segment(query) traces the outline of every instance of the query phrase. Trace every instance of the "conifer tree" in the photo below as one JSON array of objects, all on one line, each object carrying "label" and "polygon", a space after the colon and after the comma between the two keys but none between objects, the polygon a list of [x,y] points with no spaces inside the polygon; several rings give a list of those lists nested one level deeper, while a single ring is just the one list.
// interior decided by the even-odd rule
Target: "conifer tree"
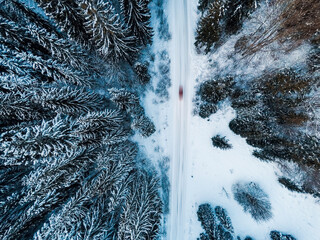
[{"label": "conifer tree", "polygon": [[129,113],[136,113],[140,111],[141,109],[139,103],[139,99],[134,93],[127,91],[124,89],[117,89],[113,88],[108,90],[111,96],[111,100],[122,110],[124,110]]},{"label": "conifer tree", "polygon": [[271,208],[271,204],[268,196],[260,187],[257,183],[251,182],[246,183],[237,183],[232,186],[232,190],[234,195],[235,200],[242,206],[245,212],[249,212],[253,218],[257,221],[265,221],[271,218],[272,216]]},{"label": "conifer tree", "polygon": [[[28,37],[27,29],[11,20],[7,17],[7,13],[3,12],[5,13],[0,14],[0,43],[3,44],[7,45],[7,47],[16,48],[32,51],[33,52],[38,50],[39,49],[35,50],[34,47],[41,49],[40,45],[33,44],[32,40],[29,35]],[[0,5],[0,10],[1,10],[1,6]],[[31,49],[29,48],[32,47]]]},{"label": "conifer tree", "polygon": [[115,110],[105,110],[98,112],[89,112],[88,114],[80,116],[75,123],[76,128],[75,133],[80,139],[80,145],[87,144],[95,144],[100,145],[103,143],[103,139],[108,133],[114,129],[121,127],[124,122],[124,120],[119,111]]},{"label": "conifer tree", "polygon": [[223,137],[219,135],[217,135],[211,138],[213,146],[215,146],[216,147],[224,150],[232,148],[232,146],[226,138],[227,137]]},{"label": "conifer tree", "polygon": [[141,115],[135,117],[132,122],[132,129],[134,129],[138,130],[143,137],[148,137],[152,135],[155,131],[155,127],[151,120],[147,117],[143,115]]},{"label": "conifer tree", "polygon": [[45,108],[51,109],[58,113],[62,113],[70,115],[78,115],[82,113],[86,113],[93,110],[98,110],[102,108],[103,104],[103,97],[98,94],[94,92],[88,92],[83,88],[75,89],[70,87],[66,87],[56,88],[53,87],[49,88],[40,88],[34,92],[30,100],[36,104],[40,104]]},{"label": "conifer tree", "polygon": [[137,62],[136,64],[135,62],[134,69],[138,77],[139,81],[143,84],[147,84],[150,80],[151,77],[149,73],[148,72],[148,68],[147,64],[142,64],[144,63]]},{"label": "conifer tree", "polygon": [[36,0],[36,1],[49,17],[52,18],[61,29],[63,32],[67,33],[68,37],[86,46],[88,42],[88,37],[85,30],[84,25],[85,19],[81,15],[77,3],[77,1],[73,0],[55,0],[51,1],[43,0]]},{"label": "conifer tree", "polygon": [[161,201],[157,193],[158,185],[159,184],[156,180],[149,177],[145,175],[138,175],[136,181],[133,181],[133,185],[131,186],[129,194],[127,195],[126,204],[123,212],[121,216],[118,235],[118,239],[151,239],[155,238],[157,233],[159,229],[154,229],[155,223],[159,221],[159,218],[161,211],[158,204]]},{"label": "conifer tree", "polygon": [[296,240],[296,238],[291,235],[282,233],[278,231],[271,231],[270,234],[271,240]]},{"label": "conifer tree", "polygon": [[60,37],[53,33],[48,32],[45,28],[40,28],[34,24],[30,24],[28,27],[28,31],[30,32],[31,36],[35,38],[39,44],[40,44],[49,52],[52,57],[56,59],[61,63],[68,63],[72,67],[77,69],[87,70],[91,67],[87,65],[89,56],[88,57],[87,52],[82,49],[69,41],[65,40],[66,39]]},{"label": "conifer tree", "polygon": [[149,25],[150,25],[150,20],[151,16],[150,11],[148,8],[149,0],[121,0],[120,3],[121,3],[121,7],[122,13],[125,19],[126,24],[128,25],[130,29],[132,34],[136,36],[138,41],[145,45],[149,43],[151,43],[153,34],[152,29]]},{"label": "conifer tree", "polygon": [[133,46],[134,42],[134,38],[128,34],[128,32],[124,25],[121,22],[113,7],[110,2],[106,2],[102,0],[97,0],[93,1],[87,0],[82,0],[79,4],[83,18],[85,19],[84,26],[85,30],[89,37],[91,43],[94,47],[102,56],[118,61],[122,59],[130,61],[132,57],[138,50]]},{"label": "conifer tree", "polygon": [[44,121],[39,125],[23,128],[19,131],[14,131],[5,132],[0,135],[1,141],[1,150],[3,155],[6,159],[5,164],[20,164],[29,165],[34,159],[39,157],[56,156],[61,152],[65,152],[75,145],[75,138],[71,134],[72,130],[68,124],[69,119],[65,119],[58,115],[57,117],[49,121]]},{"label": "conifer tree", "polygon": [[223,14],[223,4],[221,1],[217,1],[213,3],[212,3],[209,8],[205,15],[201,17],[199,23],[197,27],[197,33],[196,37],[195,46],[200,49],[200,48],[204,47],[205,48],[205,52],[208,53],[213,45],[218,41],[219,41],[222,33],[220,22],[222,18]]}]

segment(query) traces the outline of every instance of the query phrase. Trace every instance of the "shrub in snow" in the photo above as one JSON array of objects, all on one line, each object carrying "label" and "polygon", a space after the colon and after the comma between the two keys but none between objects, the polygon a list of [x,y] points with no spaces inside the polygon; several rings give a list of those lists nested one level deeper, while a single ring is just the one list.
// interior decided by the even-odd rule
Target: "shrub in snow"
[{"label": "shrub in snow", "polygon": [[232,146],[226,138],[225,136],[223,137],[219,135],[217,135],[211,138],[213,146],[214,146],[221,149],[225,150],[227,149],[231,149],[232,147]]},{"label": "shrub in snow", "polygon": [[164,61],[162,61],[159,65],[158,67],[160,75],[166,75],[170,73],[170,62]]},{"label": "shrub in snow", "polygon": [[160,62],[158,68],[160,74],[159,75],[159,81],[157,84],[156,90],[155,91],[157,95],[165,99],[169,99],[169,94],[168,89],[171,85],[170,72],[170,59],[166,50],[165,50],[160,53],[159,52]]},{"label": "shrub in snow", "polygon": [[[254,240],[254,239],[248,236],[246,236],[243,240]],[[237,240],[242,240],[241,237],[239,236],[237,236]]]},{"label": "shrub in snow", "polygon": [[164,1],[162,0],[156,0],[155,3],[157,8],[156,11],[156,15],[159,20],[159,25],[158,30],[159,38],[164,40],[167,41],[171,39],[171,35],[169,31],[169,25],[168,23],[166,14],[164,12],[164,5],[163,7]]},{"label": "shrub in snow", "polygon": [[242,206],[245,212],[249,212],[253,218],[257,221],[266,221],[272,217],[271,208],[271,204],[268,195],[262,190],[258,184],[253,182],[243,183],[238,182],[232,186],[232,190],[234,195],[234,199]]},{"label": "shrub in snow", "polygon": [[291,235],[282,233],[278,231],[271,231],[270,234],[271,240],[296,240],[296,238],[295,238]]},{"label": "shrub in snow", "polygon": [[161,76],[156,88],[155,92],[158,96],[167,100],[169,99],[169,94],[168,89],[171,85],[171,81],[169,76],[165,75],[164,75],[162,76]]},{"label": "shrub in snow", "polygon": [[234,239],[234,235],[233,228],[231,221],[231,220],[227,214],[226,210],[219,206],[215,207],[214,211],[210,204],[201,204],[198,209],[197,213],[198,217],[198,219],[201,223],[201,224],[205,231],[205,233],[201,233],[199,239],[203,240],[207,239],[214,240],[230,240]]}]

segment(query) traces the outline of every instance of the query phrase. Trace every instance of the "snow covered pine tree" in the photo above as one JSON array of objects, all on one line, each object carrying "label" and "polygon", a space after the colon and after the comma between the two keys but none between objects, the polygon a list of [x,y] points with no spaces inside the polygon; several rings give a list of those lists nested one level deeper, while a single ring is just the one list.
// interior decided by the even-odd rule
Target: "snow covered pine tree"
[{"label": "snow covered pine tree", "polygon": [[122,13],[125,19],[126,23],[131,31],[131,33],[135,35],[140,42],[145,45],[152,42],[153,31],[150,25],[150,20],[151,16],[150,11],[148,8],[149,0],[120,0]]},{"label": "snow covered pine tree", "polygon": [[[73,0],[51,1],[37,0],[39,7],[34,10],[16,0],[3,0],[0,5],[0,212],[0,238],[8,240],[29,239],[156,239],[159,231],[162,211],[158,179],[155,173],[142,170],[139,164],[138,146],[129,139],[136,128],[144,136],[150,136],[155,130],[153,124],[140,105],[138,95],[128,90],[110,90],[118,93],[119,99],[109,93],[107,88],[99,80],[106,78],[105,63],[110,61],[121,68],[121,62],[132,61],[141,46],[125,27],[126,23],[119,18],[119,14],[111,4],[104,1],[79,1]],[[127,98],[121,98],[122,92],[127,92]]]}]

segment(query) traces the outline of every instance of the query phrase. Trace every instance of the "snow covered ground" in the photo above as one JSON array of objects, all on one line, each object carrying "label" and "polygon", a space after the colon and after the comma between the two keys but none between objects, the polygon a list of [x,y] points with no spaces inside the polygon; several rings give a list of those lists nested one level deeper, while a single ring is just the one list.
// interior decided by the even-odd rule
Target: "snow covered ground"
[{"label": "snow covered ground", "polygon": [[[277,230],[289,233],[301,240],[318,240],[320,235],[320,229],[318,228],[320,221],[320,206],[313,197],[304,194],[292,193],[280,185],[277,181],[277,175],[278,171],[276,165],[259,161],[251,155],[253,148],[247,145],[244,139],[234,134],[228,127],[228,123],[236,115],[230,107],[227,106],[210,117],[209,122],[198,117],[192,117],[189,127],[189,134],[190,138],[188,148],[188,153],[190,161],[186,179],[187,192],[186,190],[185,208],[188,213],[186,219],[186,235],[184,239],[196,239],[202,230],[200,224],[197,220],[196,213],[199,204],[206,202],[224,207],[228,212],[232,220],[236,233],[242,237],[249,235],[256,239],[271,239],[267,236],[271,230]],[[252,219],[250,215],[243,212],[242,208],[233,198],[231,190],[232,184],[238,181],[250,181],[257,182],[262,188],[269,195],[272,207],[273,218],[268,221],[258,223]],[[220,134],[228,138],[233,147],[231,150],[221,150],[213,147],[210,138],[216,134]]]},{"label": "snow covered ground", "polygon": [[[209,203],[214,206],[219,205],[226,209],[233,222],[235,233],[243,238],[248,235],[258,240],[269,239],[269,231],[276,230],[291,234],[300,240],[320,240],[320,204],[311,196],[304,194],[290,192],[278,183],[277,177],[280,173],[276,164],[263,162],[252,156],[253,148],[246,143],[244,139],[232,132],[227,125],[235,117],[235,113],[227,103],[215,114],[208,119],[203,119],[192,114],[192,102],[195,92],[195,86],[205,79],[200,78],[209,71],[208,56],[197,55],[193,47],[195,29],[198,17],[197,10],[197,0],[176,0],[164,5],[173,39],[168,42],[160,39],[156,32],[155,36],[153,50],[155,54],[155,60],[151,68],[155,73],[153,77],[153,85],[155,89],[160,76],[156,74],[161,51],[168,49],[171,60],[171,75],[172,85],[169,90],[170,97],[169,101],[164,100],[151,89],[145,96],[144,105],[147,114],[155,123],[157,132],[149,138],[143,139],[137,136],[136,140],[140,142],[145,153],[149,158],[161,162],[168,157],[170,158],[170,180],[171,188],[169,216],[165,217],[164,222],[167,230],[163,229],[163,239],[177,240],[196,239],[203,230],[200,225],[196,213],[199,205],[203,203]],[[270,197],[273,217],[269,221],[257,223],[248,213],[243,212],[243,208],[234,200],[231,190],[232,185],[239,181],[256,181]],[[220,150],[212,146],[211,138],[217,134],[227,137],[234,148],[230,150]],[[214,61],[220,61],[222,65],[221,59],[227,59],[228,52],[227,48],[210,57]],[[180,101],[178,95],[179,84],[184,87],[184,98]],[[158,27],[157,19],[153,18],[154,28]]]}]

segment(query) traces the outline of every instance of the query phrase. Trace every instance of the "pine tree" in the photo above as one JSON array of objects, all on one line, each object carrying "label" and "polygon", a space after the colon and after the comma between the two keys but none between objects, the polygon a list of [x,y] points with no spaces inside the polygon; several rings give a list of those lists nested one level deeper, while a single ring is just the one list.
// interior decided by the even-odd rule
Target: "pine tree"
[{"label": "pine tree", "polygon": [[56,59],[61,63],[66,63],[72,67],[81,70],[89,70],[92,66],[88,66],[88,57],[87,52],[82,49],[69,41],[65,39],[60,37],[56,34],[46,31],[46,29],[38,27],[34,24],[30,24],[28,27],[28,31],[30,32],[31,36],[35,38],[39,44],[45,48],[49,52],[52,57]]},{"label": "pine tree", "polygon": [[34,43],[28,33],[26,28],[7,18],[7,13],[2,11],[0,11],[0,43],[6,45],[7,47],[14,48],[22,50],[31,50],[33,53],[41,51],[41,46]]},{"label": "pine tree", "polygon": [[61,113],[71,115],[78,115],[83,113],[87,113],[93,110],[98,110],[102,108],[103,104],[103,97],[98,94],[94,92],[89,92],[82,88],[76,89],[69,87],[65,87],[57,88],[52,87],[48,88],[41,88],[34,92],[30,100],[36,104],[39,104],[46,108],[53,110],[58,113]]},{"label": "pine tree", "polygon": [[223,208],[219,206],[216,206],[214,210],[216,216],[223,228],[231,233],[235,232],[234,231],[231,221],[230,217],[227,214],[226,210]]},{"label": "pine tree", "polygon": [[33,55],[32,53],[25,51],[20,51],[8,48],[0,44],[0,48],[3,53],[0,57],[0,66],[2,65],[6,72],[14,74],[21,76],[27,75],[32,78],[36,78],[38,81],[45,82],[50,82],[54,81],[72,84],[76,85],[89,86],[91,83],[87,76],[83,76],[83,73],[71,68],[65,64],[61,64],[56,61],[52,59],[45,59],[41,56]]},{"label": "pine tree", "polygon": [[99,112],[89,112],[88,114],[81,116],[76,120],[75,125],[76,126],[75,133],[80,139],[80,145],[86,144],[90,144],[101,145],[103,142],[103,138],[111,131],[115,129],[120,127],[124,122],[123,116],[121,115],[119,111],[115,110],[106,110]]},{"label": "pine tree", "polygon": [[134,118],[131,127],[132,125],[132,129],[137,130],[138,130],[143,137],[148,137],[152,135],[156,130],[155,131],[155,127],[151,120],[147,117],[143,115],[141,115]]},{"label": "pine tree", "polygon": [[12,131],[1,133],[0,138],[2,143],[1,146],[2,155],[6,158],[5,164],[20,164],[29,165],[36,159],[40,157],[56,156],[60,154],[60,152],[66,152],[70,149],[75,146],[75,137],[71,134],[72,130],[67,122],[71,121],[62,117],[59,115],[52,120],[48,121],[44,121],[39,125],[23,128],[18,131]]},{"label": "pine tree", "polygon": [[119,18],[110,2],[106,2],[102,0],[88,1],[90,0],[82,0],[79,4],[83,18],[85,19],[84,25],[86,32],[90,38],[90,42],[94,47],[100,54],[108,59],[112,59],[117,62],[122,59],[129,61],[131,61],[132,57],[138,50],[133,46],[134,42],[134,38],[129,35],[125,26],[121,23]]},{"label": "pine tree", "polygon": [[206,53],[210,52],[212,46],[218,41],[219,41],[222,34],[222,31],[220,22],[222,18],[223,14],[223,3],[219,0],[211,4],[208,10],[205,14],[205,15],[201,17],[197,27],[195,46],[200,49],[204,47],[205,54]]},{"label": "pine tree", "polygon": [[141,84],[145,84],[149,83],[151,77],[149,73],[148,74],[148,69],[147,64],[142,64],[144,63],[137,62],[136,64],[135,62],[134,69],[135,71]]},{"label": "pine tree", "polygon": [[33,70],[38,74],[40,74],[45,77],[50,78],[46,81],[54,81],[66,83],[83,86],[90,86],[91,84],[90,79],[87,78],[87,76],[83,76],[81,72],[75,70],[64,64],[61,64],[56,61],[52,59],[46,60],[38,56],[34,56],[34,55],[23,52],[24,53],[15,53],[16,57],[21,59],[32,65]]},{"label": "pine tree", "polygon": [[40,28],[42,28],[49,32],[57,35],[61,38],[63,34],[61,34],[60,30],[58,30],[54,24],[46,18],[44,13],[43,10],[34,3],[32,7],[28,7],[28,3],[22,2],[15,0],[3,0],[3,3],[0,8],[1,15],[4,16],[13,21],[17,24],[21,26],[20,22],[24,24],[21,25],[25,26],[36,23],[36,25]]},{"label": "pine tree", "polygon": [[296,238],[295,238],[291,235],[282,233],[278,231],[271,231],[270,234],[271,240],[296,240]]},{"label": "pine tree", "polygon": [[213,210],[210,204],[201,204],[198,209],[197,213],[198,217],[198,219],[201,223],[201,224],[205,231],[207,236],[210,238],[208,239],[215,239],[216,235],[217,227],[216,218],[215,218]]},{"label": "pine tree", "polygon": [[[117,158],[112,158],[108,150],[101,152],[97,157],[97,167],[94,174],[94,178],[89,178],[87,182],[79,188],[77,192],[67,202],[62,209],[50,216],[48,223],[43,226],[36,234],[34,238],[39,240],[44,238],[51,239],[72,238],[75,234],[79,236],[83,239],[86,235],[90,240],[89,236],[98,235],[111,237],[115,235],[115,225],[117,224],[120,212],[120,209],[127,194],[127,186],[133,180],[129,175],[133,167],[133,162],[136,152],[127,148],[121,150],[127,153],[116,152]],[[92,225],[92,220],[97,221],[97,224]],[[97,232],[92,232],[92,228],[96,228]],[[73,224],[80,221],[82,224]],[[106,201],[103,199],[111,199]],[[96,199],[95,202],[91,200]]]},{"label": "pine tree", "polygon": [[125,19],[126,24],[128,25],[130,29],[132,34],[133,34],[137,37],[138,41],[145,45],[152,42],[152,38],[153,34],[152,29],[149,25],[150,25],[150,20],[151,16],[150,11],[148,8],[149,0],[121,0],[120,3],[121,3],[121,7],[122,13]]},{"label": "pine tree", "polygon": [[157,193],[158,185],[158,181],[145,175],[138,175],[136,180],[133,182],[126,200],[126,204],[120,220],[119,226],[118,239],[151,239],[155,238],[159,229],[154,229],[158,222],[161,211],[160,204],[161,206],[161,201]]},{"label": "pine tree", "polygon": [[67,152],[54,157],[45,157],[40,159],[34,163],[35,169],[34,171],[24,177],[22,185],[25,186],[24,190],[26,194],[21,201],[26,203],[40,199],[45,198],[45,196],[51,192],[61,194],[59,195],[67,194],[64,191],[80,181],[91,168],[95,156],[94,149],[87,149],[79,147],[71,149]]},{"label": "pine tree", "polygon": [[18,57],[19,53],[19,52],[15,51],[4,45],[0,45],[0,49],[1,53],[0,60],[1,72],[3,72],[7,74],[10,74],[20,76],[27,76],[25,75],[34,76],[39,76],[33,68],[31,64],[24,59]]},{"label": "pine tree", "polygon": [[[127,91],[124,89],[117,89],[113,88],[108,90],[111,96],[111,100],[122,110],[124,110],[129,113],[137,113],[142,112],[141,108],[139,104],[139,99],[134,93]],[[136,114],[134,115],[138,115],[140,114]]]},{"label": "pine tree", "polygon": [[220,135],[217,135],[211,138],[213,146],[215,146],[216,147],[224,150],[232,148],[232,146],[225,137],[221,137]]},{"label": "pine tree", "polygon": [[232,186],[232,190],[234,195],[235,200],[242,206],[245,212],[249,212],[253,218],[257,221],[265,221],[271,218],[272,216],[271,208],[271,204],[268,195],[262,190],[258,184],[253,182],[247,183],[237,183]]},{"label": "pine tree", "polygon": [[67,33],[68,37],[72,39],[87,47],[89,38],[86,33],[84,26],[85,20],[80,13],[77,3],[77,1],[73,0],[55,0],[51,1],[43,0],[36,0],[40,7],[44,10],[48,17],[54,19],[56,23],[61,29],[63,31]]},{"label": "pine tree", "polygon": [[46,117],[51,115],[46,111],[37,105],[30,102],[30,96],[25,93],[22,93],[18,91],[14,91],[16,92],[11,92],[6,94],[0,93],[0,121],[10,123],[17,123],[23,121],[39,120]]}]

